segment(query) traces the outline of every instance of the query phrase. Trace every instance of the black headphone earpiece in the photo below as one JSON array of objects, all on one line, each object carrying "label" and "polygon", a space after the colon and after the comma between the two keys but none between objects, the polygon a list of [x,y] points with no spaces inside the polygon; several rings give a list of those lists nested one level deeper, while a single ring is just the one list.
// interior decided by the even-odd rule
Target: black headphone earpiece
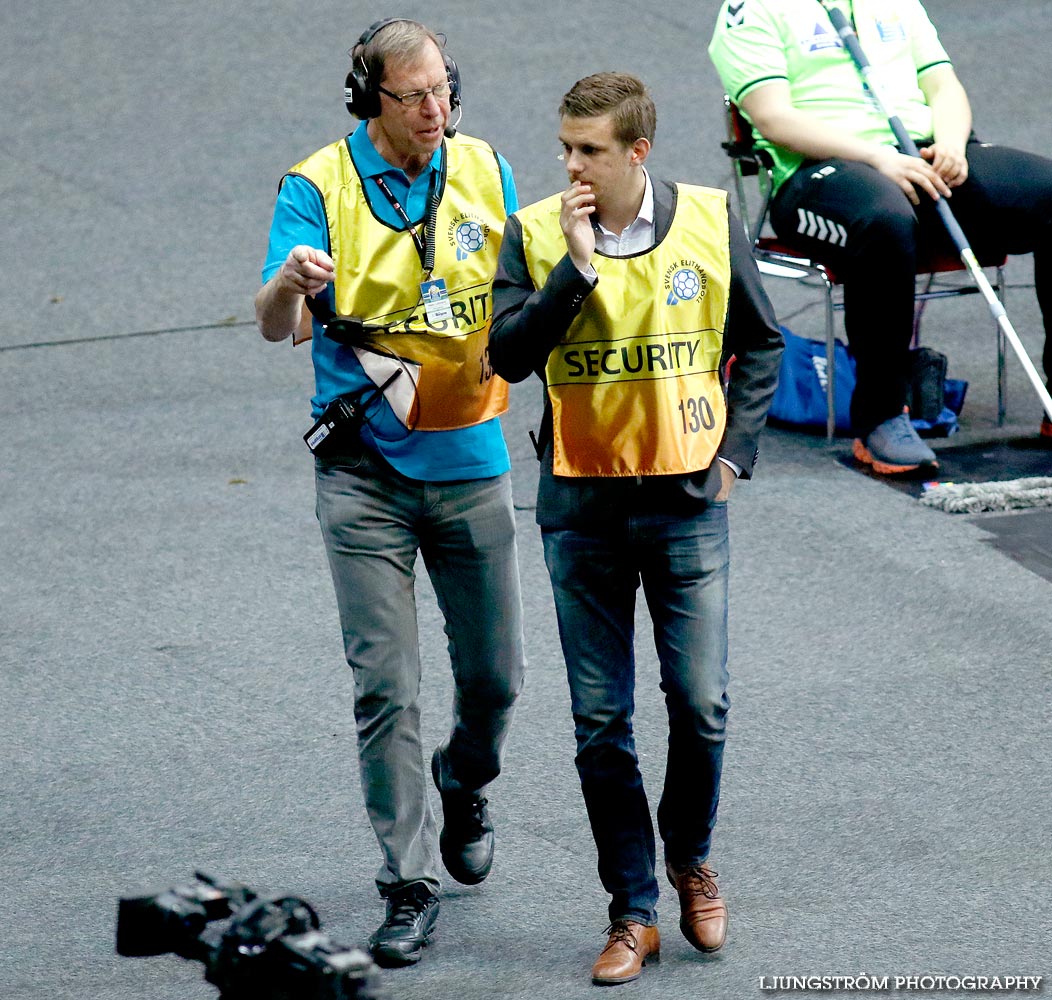
[{"label": "black headphone earpiece", "polygon": [[459,69],[453,57],[443,51],[443,56],[450,86],[450,96],[449,98],[451,110],[455,110],[461,106],[461,81]]},{"label": "black headphone earpiece", "polygon": [[[381,29],[393,23],[410,21],[406,18],[392,17],[375,22],[361,35],[352,50],[352,66],[346,77],[344,94],[347,111],[361,121],[380,116],[380,102],[379,81],[371,81],[362,54],[364,48]],[[459,69],[454,59],[443,50],[442,54],[450,87],[450,110],[458,108],[461,102],[461,86]],[[357,50],[358,57],[353,56]]]}]

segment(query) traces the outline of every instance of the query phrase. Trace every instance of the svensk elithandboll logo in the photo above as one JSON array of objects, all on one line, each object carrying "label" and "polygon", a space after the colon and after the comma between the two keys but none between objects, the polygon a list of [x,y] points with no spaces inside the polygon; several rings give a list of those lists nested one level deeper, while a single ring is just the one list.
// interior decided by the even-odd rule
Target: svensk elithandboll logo
[{"label": "svensk elithandboll logo", "polygon": [[666,271],[665,280],[665,286],[668,291],[667,304],[673,306],[677,305],[681,301],[690,301],[704,295],[707,279],[705,272],[699,269],[696,265],[688,266],[686,261],[682,261],[678,268],[674,265]]},{"label": "svensk elithandboll logo", "polygon": [[489,232],[489,227],[479,220],[461,216],[450,224],[449,234],[451,246],[456,245],[456,260],[465,260],[469,254],[477,253],[485,247]]}]

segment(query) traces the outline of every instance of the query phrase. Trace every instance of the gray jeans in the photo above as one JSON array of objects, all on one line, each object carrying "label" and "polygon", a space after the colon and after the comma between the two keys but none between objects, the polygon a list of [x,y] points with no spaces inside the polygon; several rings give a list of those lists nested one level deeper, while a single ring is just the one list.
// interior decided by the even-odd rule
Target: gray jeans
[{"label": "gray jeans", "polygon": [[361,782],[368,814],[384,857],[376,881],[381,894],[420,880],[438,890],[439,876],[436,823],[428,798],[429,777],[421,743],[419,697],[421,668],[416,617],[414,562],[420,552],[443,614],[455,686],[451,734],[444,746],[446,790],[479,791],[499,774],[503,749],[524,672],[521,600],[509,475],[451,483],[410,481],[368,454],[348,460],[316,461],[317,512],[335,587],[347,660],[353,670]]}]

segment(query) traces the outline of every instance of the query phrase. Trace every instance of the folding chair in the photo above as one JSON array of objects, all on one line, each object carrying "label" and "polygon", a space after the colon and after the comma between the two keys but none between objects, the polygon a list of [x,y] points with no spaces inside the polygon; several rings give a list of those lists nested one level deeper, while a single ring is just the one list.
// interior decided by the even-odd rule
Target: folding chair
[{"label": "folding chair", "polygon": [[[798,280],[815,279],[825,293],[827,440],[835,436],[835,334],[834,313],[844,309],[841,283],[828,265],[799,251],[769,233],[769,211],[773,188],[773,162],[766,150],[756,147],[752,128],[737,106],[724,95],[728,140],[721,145],[733,162],[735,191],[740,218],[760,271],[765,275]],[[917,263],[918,288],[915,294],[914,343],[918,343],[920,323],[926,301],[979,293],[979,289],[972,283],[937,287],[934,280],[940,274],[967,270],[959,258],[947,253],[930,256]],[[998,426],[1004,424],[1006,391],[1006,338],[1003,330],[997,325]],[[1006,257],[979,258],[981,266],[995,270],[996,275],[991,284],[1000,300],[1004,302]],[[750,215],[746,180],[755,176],[759,203],[754,214]]]}]

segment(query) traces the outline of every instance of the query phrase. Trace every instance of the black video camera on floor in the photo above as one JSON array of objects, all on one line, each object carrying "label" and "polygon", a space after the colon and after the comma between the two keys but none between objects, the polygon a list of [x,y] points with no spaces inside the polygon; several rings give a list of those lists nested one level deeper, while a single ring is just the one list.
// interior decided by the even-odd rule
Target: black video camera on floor
[{"label": "black video camera on floor", "polygon": [[261,896],[246,885],[195,872],[195,881],[173,887],[155,895],[123,898],[119,902],[117,925],[117,951],[121,956],[138,957],[171,953],[204,963],[206,980],[219,988],[222,1000],[386,1000],[379,983],[379,971],[365,951],[341,946],[321,931],[318,916],[307,901],[289,896]]}]

